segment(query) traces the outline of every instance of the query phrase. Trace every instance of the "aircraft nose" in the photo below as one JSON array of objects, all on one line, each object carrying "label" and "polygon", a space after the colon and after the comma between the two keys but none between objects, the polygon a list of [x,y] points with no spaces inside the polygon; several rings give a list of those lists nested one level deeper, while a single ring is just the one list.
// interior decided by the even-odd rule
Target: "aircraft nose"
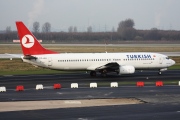
[{"label": "aircraft nose", "polygon": [[171,64],[174,65],[176,62],[173,60],[171,60]]}]

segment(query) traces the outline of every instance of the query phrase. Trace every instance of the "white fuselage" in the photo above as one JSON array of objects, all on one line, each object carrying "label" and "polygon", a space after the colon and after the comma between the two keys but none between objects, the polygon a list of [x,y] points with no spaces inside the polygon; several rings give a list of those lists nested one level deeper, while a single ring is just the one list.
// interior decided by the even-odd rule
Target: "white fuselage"
[{"label": "white fuselage", "polygon": [[24,62],[27,62],[32,64],[35,65],[47,68],[59,70],[88,70],[92,71],[96,69],[97,67],[102,66],[109,63],[117,63],[120,65],[118,66],[130,65],[137,69],[143,70],[144,69],[161,69],[166,68],[171,66],[176,63],[175,62],[164,55],[156,53],[141,52],[139,53],[69,53],[53,54],[33,55],[34,56],[38,58],[36,59],[30,59],[32,60],[24,59],[22,58]]}]

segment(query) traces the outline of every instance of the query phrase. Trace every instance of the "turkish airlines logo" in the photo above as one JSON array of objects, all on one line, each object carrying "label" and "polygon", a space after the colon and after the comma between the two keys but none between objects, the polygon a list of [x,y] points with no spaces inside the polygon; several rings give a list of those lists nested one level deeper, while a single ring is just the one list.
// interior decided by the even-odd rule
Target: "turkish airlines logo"
[{"label": "turkish airlines logo", "polygon": [[25,35],[22,39],[22,45],[26,48],[30,48],[34,45],[34,41],[35,42],[33,37],[30,35]]}]

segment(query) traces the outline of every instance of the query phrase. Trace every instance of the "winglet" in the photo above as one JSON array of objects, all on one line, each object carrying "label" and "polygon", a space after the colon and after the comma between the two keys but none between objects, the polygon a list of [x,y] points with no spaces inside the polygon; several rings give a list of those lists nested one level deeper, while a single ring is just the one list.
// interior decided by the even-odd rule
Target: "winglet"
[{"label": "winglet", "polygon": [[47,54],[56,54],[58,53],[47,49],[46,49],[43,47],[41,45],[37,40],[36,38],[28,29],[23,23],[22,21],[18,21],[17,20],[16,25],[18,32],[18,34],[19,36],[22,49],[24,55],[32,55]]}]

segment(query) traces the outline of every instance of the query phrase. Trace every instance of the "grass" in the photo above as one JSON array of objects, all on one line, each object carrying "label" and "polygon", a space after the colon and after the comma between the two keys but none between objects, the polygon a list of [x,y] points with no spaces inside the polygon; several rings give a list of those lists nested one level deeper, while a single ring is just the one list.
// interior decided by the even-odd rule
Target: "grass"
[{"label": "grass", "polygon": [[68,73],[73,71],[61,71],[46,69],[47,68],[36,67],[30,64],[22,62],[22,60],[20,59],[15,59],[11,60],[7,59],[0,59],[0,75],[21,75],[36,74],[55,74]]},{"label": "grass", "polygon": [[0,71],[1,72],[0,75],[27,75],[40,74],[58,74],[63,72],[52,70],[47,70],[49,69],[45,70],[30,70],[24,71],[20,70],[14,71]]},{"label": "grass", "polygon": [[[178,52],[180,51],[180,47],[175,44],[172,48],[172,46],[163,46],[161,47],[157,46],[151,47],[145,46],[139,47],[125,46],[121,47],[123,46],[116,47],[118,46],[107,46],[106,48],[103,46],[60,46],[52,45],[54,46],[49,45],[45,45],[45,48],[55,51],[59,52],[60,53],[79,53],[84,52],[82,53],[89,52],[87,53],[102,52],[106,52],[104,51],[111,52]],[[11,54],[18,53],[22,53],[20,45],[16,44],[18,45],[1,45],[0,48],[0,54],[9,53],[13,53]]]},{"label": "grass", "polygon": [[180,64],[175,64],[177,65],[174,65],[168,68],[170,70],[180,70]]}]

